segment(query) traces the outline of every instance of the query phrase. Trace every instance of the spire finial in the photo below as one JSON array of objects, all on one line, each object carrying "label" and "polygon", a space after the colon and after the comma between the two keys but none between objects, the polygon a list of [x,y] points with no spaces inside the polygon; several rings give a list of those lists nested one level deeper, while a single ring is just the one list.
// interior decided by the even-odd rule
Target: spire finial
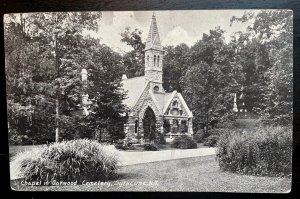
[{"label": "spire finial", "polygon": [[153,11],[152,16],[152,18],[155,18],[155,11]]}]

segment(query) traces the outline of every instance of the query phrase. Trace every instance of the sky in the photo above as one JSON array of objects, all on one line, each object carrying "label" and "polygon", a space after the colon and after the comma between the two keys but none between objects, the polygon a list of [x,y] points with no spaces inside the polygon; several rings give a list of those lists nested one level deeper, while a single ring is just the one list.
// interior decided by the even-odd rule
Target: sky
[{"label": "sky", "polygon": [[[220,26],[225,32],[225,39],[228,43],[231,34],[237,31],[245,31],[247,24],[239,23],[235,23],[230,27],[230,20],[232,16],[242,16],[246,10],[189,10],[187,11],[155,11],[156,18],[161,42],[163,46],[170,45],[177,45],[181,43],[186,43],[189,47],[202,38],[203,33],[209,33],[209,30],[213,29],[217,26]],[[114,50],[122,54],[133,49],[121,41],[121,34],[128,26],[133,32],[136,28],[142,31],[142,39],[145,43],[148,34],[153,11],[115,11],[117,12],[108,11],[106,12],[102,12],[102,17],[99,24],[99,28],[98,32],[88,32],[91,36],[100,39],[100,43],[105,44]]]}]

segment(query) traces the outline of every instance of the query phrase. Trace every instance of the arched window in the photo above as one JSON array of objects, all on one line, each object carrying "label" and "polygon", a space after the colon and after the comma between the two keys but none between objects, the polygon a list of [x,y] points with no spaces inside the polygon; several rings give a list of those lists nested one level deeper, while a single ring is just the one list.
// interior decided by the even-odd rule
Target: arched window
[{"label": "arched window", "polygon": [[173,102],[173,106],[177,107],[178,106],[178,102],[176,100]]},{"label": "arched window", "polygon": [[154,55],[154,67],[156,64],[156,55]]},{"label": "arched window", "polygon": [[157,62],[157,67],[159,67],[160,57],[158,55]]},{"label": "arched window", "polygon": [[159,90],[159,87],[158,86],[154,86],[153,90],[156,92],[160,91]]},{"label": "arched window", "polygon": [[187,131],[187,122],[188,121],[185,120],[181,121],[180,132],[182,133],[186,133]]},{"label": "arched window", "polygon": [[147,55],[147,65],[149,65],[149,55]]},{"label": "arched window", "polygon": [[136,120],[135,123],[135,132],[137,135],[138,131],[138,120]]},{"label": "arched window", "polygon": [[179,129],[179,124],[178,120],[174,119],[176,120],[173,120],[172,131],[172,133],[177,133]]},{"label": "arched window", "polygon": [[164,132],[165,134],[170,132],[171,128],[169,127],[171,127],[169,121],[168,120],[164,120],[163,126]]}]

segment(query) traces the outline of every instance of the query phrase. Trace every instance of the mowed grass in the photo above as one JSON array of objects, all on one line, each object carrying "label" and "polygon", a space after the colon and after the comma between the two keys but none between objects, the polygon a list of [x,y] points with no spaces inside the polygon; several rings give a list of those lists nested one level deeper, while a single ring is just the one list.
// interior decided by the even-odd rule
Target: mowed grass
[{"label": "mowed grass", "polygon": [[29,191],[186,191],[209,192],[226,192],[269,193],[276,193],[289,192],[291,188],[291,178],[267,177],[262,177],[243,175],[220,171],[217,161],[215,160],[215,156],[205,156],[201,157],[156,162],[122,167],[119,170],[119,175],[118,179],[113,180],[101,185],[87,185],[65,186],[28,186],[20,185],[21,180],[15,180],[11,181],[11,187],[16,190]]}]

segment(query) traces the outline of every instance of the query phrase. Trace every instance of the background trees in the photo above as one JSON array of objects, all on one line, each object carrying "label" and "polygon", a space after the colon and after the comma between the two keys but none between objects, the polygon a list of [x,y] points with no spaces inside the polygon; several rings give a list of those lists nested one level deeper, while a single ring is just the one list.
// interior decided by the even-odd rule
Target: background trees
[{"label": "background trees", "polygon": [[180,82],[180,80],[184,75],[190,63],[190,57],[189,48],[186,44],[182,43],[174,47],[172,46],[167,46],[164,48],[165,52],[164,56],[163,73],[163,86],[166,91],[169,92],[176,90],[179,92],[183,91],[182,90],[182,85]]},{"label": "background trees", "polygon": [[142,40],[141,36],[142,32],[140,30],[136,29],[133,31],[129,31],[131,30],[128,26],[122,34],[121,32],[122,39],[120,40],[133,48],[134,49],[124,54],[123,57],[124,71],[128,78],[145,75],[144,74],[144,56],[145,43],[142,42]]},{"label": "background trees", "polygon": [[237,80],[239,69],[235,62],[233,48],[225,43],[224,36],[224,31],[218,27],[210,32],[208,35],[204,33],[202,40],[200,40],[191,47],[190,54],[190,65],[183,77],[181,83],[183,87],[183,91],[182,93],[190,108],[194,115],[194,128],[196,129],[204,128],[206,132],[210,128],[214,128],[229,122],[232,115],[233,98],[233,94],[238,86]]},{"label": "background trees", "polygon": [[[202,38],[189,48],[186,44],[180,44],[176,46],[164,46],[165,51],[163,70],[163,86],[168,93],[176,90],[182,93],[194,115],[194,130],[214,128],[230,124],[234,116],[232,111],[233,103],[233,94],[237,92],[238,102],[238,107],[246,109],[250,112],[258,114],[261,118],[270,122],[283,125],[290,124],[292,120],[292,12],[285,10],[268,10],[270,11],[251,12],[247,12],[240,18],[233,16],[230,23],[246,23],[250,24],[245,32],[237,32],[233,35],[230,42],[225,42],[224,36],[225,32],[219,27],[209,31],[209,34],[203,34]],[[123,34],[123,41],[134,48],[132,55],[142,54],[142,43],[139,35],[141,31],[136,30],[130,33],[128,28]],[[134,69],[129,76],[137,76],[133,74],[143,74],[136,71],[143,70],[138,66],[143,66],[143,58],[136,56],[130,56],[136,58],[130,60],[139,60],[134,62],[126,62],[125,69]]]},{"label": "background trees", "polygon": [[[122,102],[125,98],[125,94],[121,87],[121,81],[123,72],[122,63],[122,56],[119,54],[113,51],[108,47],[104,45],[95,45],[94,49],[90,52],[92,55],[91,59],[93,64],[89,65],[88,68],[89,77],[88,79],[90,83],[88,93],[93,102],[91,110],[92,110],[91,114],[88,117],[88,119],[90,132],[95,132],[97,129],[97,136],[96,136],[98,140],[105,139],[108,141],[124,138],[123,125],[124,121],[122,115],[125,111],[126,107]],[[93,43],[95,44],[99,43],[94,41]]]},{"label": "background trees", "polygon": [[243,85],[245,85],[245,100],[248,108],[259,114],[263,118],[282,125],[291,124],[292,120],[293,84],[293,75],[292,71],[293,65],[292,48],[293,40],[292,11],[284,10],[271,10],[258,12],[255,16],[253,13],[246,13],[240,18],[233,17],[231,22],[252,22],[248,27],[248,33],[238,33],[237,52],[237,56],[241,65],[243,66],[243,71],[245,78]]},{"label": "background trees", "polygon": [[[119,86],[116,81],[120,76],[111,77],[115,73],[104,68],[109,67],[120,61],[120,56],[117,60],[115,56],[106,55],[101,61],[93,57],[100,50],[109,52],[109,49],[98,45],[96,41],[88,37],[83,36],[82,31],[86,29],[92,30],[96,30],[98,26],[97,21],[101,18],[101,13],[83,12],[81,13],[39,13],[19,15],[10,15],[6,17],[5,36],[7,91],[9,132],[12,143],[21,143],[25,144],[38,143],[63,139],[72,139],[77,135],[76,131],[86,125],[88,121],[82,113],[78,114],[77,110],[81,103],[82,83],[80,75],[81,69],[86,68],[92,68],[101,77],[105,77],[108,84]],[[110,99],[111,94],[109,90],[117,95],[114,87],[108,87],[106,93],[102,93],[103,97],[99,100]],[[113,102],[107,102],[109,106],[115,106],[116,100]],[[79,132],[80,136],[87,136],[86,132]],[[96,120],[101,120],[103,116],[98,114]],[[94,85],[90,90],[97,88]],[[113,63],[108,63],[113,59]],[[97,99],[96,103],[101,103]],[[114,97],[118,100],[118,96]]]},{"label": "background trees", "polygon": [[[84,30],[96,30],[101,17],[101,13],[84,12],[80,13],[38,13],[5,15],[5,61],[9,132],[11,143],[42,143],[62,139],[70,139],[76,137],[95,137],[96,133],[99,139],[115,139],[122,137],[121,114],[126,108],[121,103],[125,94],[120,90],[121,84],[121,76],[125,72],[128,78],[144,75],[144,44],[141,37],[141,31],[125,29],[121,40],[132,47],[132,51],[120,55],[98,41],[82,34]],[[218,128],[228,125],[234,116],[232,112],[233,100],[233,93],[237,93],[239,98],[243,93],[244,98],[237,101],[240,108],[244,101],[246,109],[275,124],[286,125],[292,122],[293,87],[292,80],[293,76],[292,69],[292,40],[292,12],[285,10],[270,10],[257,12],[248,12],[239,18],[233,16],[231,23],[249,23],[247,31],[235,33],[230,42],[225,42],[224,36],[225,32],[219,27],[211,30],[190,47],[185,44],[164,47],[163,81],[165,90],[169,92],[176,90],[182,93],[194,115],[194,130],[203,129],[207,132],[212,128]],[[87,93],[94,102],[91,114],[87,116],[83,115],[80,110],[81,96],[83,92]],[[88,70],[88,89],[84,91],[79,71],[84,68]]]}]

